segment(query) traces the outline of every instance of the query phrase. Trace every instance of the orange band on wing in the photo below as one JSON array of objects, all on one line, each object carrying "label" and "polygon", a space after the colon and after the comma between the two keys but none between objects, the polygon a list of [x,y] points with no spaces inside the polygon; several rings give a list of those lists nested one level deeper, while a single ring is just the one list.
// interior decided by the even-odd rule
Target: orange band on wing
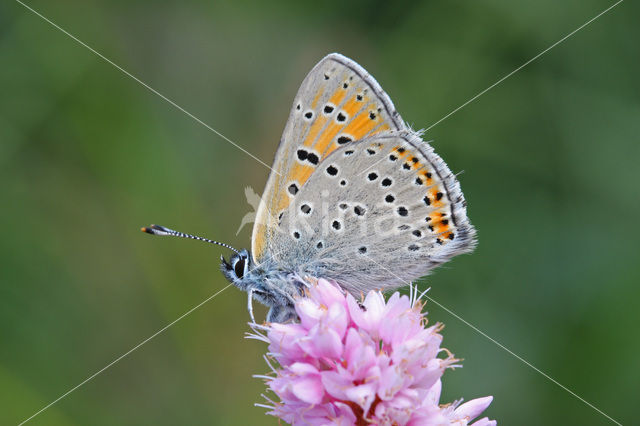
[{"label": "orange band on wing", "polygon": [[327,149],[331,143],[336,137],[339,132],[344,126],[336,123],[332,121],[328,126],[325,131],[317,141],[313,148],[317,151],[321,153],[323,159],[331,152],[336,148],[334,148],[327,152]]},{"label": "orange band on wing", "polygon": [[[304,140],[303,145],[309,147],[315,145],[314,142],[318,136],[321,130],[327,122],[328,117],[323,115],[316,119]],[[344,88],[339,88],[331,97],[327,102],[330,103],[336,108],[341,103],[345,96],[347,92]],[[321,138],[324,139],[326,131],[321,134]],[[322,153],[324,149],[317,149],[318,153]],[[317,96],[314,102],[314,108],[317,101]],[[321,111],[324,108],[320,108]]]},{"label": "orange band on wing", "polygon": [[349,117],[354,117],[366,103],[366,98],[361,101],[358,101],[355,97],[346,102],[345,104],[342,108],[342,112],[343,110],[348,116]]},{"label": "orange band on wing", "polygon": [[324,88],[320,88],[316,93],[313,100],[311,104],[311,108],[314,109],[316,109],[317,103],[319,99],[324,92]]},{"label": "orange band on wing", "polygon": [[[281,182],[282,187],[286,186],[291,181],[295,181],[299,187],[297,188],[300,189],[315,169],[314,167],[297,163],[292,166],[292,167],[286,177],[289,180],[286,182]],[[271,214],[276,214],[287,207],[290,202],[290,198],[286,195],[279,198],[278,202],[277,202],[275,211]]]},{"label": "orange band on wing", "polygon": [[336,106],[337,107],[341,103],[345,96],[347,92],[345,89],[341,88],[335,92],[329,100],[329,102]]},{"label": "orange band on wing", "polygon": [[[341,129],[345,128],[344,124],[339,124],[332,122],[322,134],[314,145],[314,149],[324,157],[337,148],[337,146],[333,147],[329,150],[328,149],[331,144],[335,139]],[[346,113],[350,119],[362,106],[362,101],[356,101],[354,96],[354,99],[349,100],[340,110],[341,113]],[[346,92],[343,89],[339,100],[342,100]],[[355,139],[359,139],[355,135],[351,135]],[[331,98],[337,97],[338,93]],[[333,104],[337,104],[337,102]]]},{"label": "orange band on wing", "polygon": [[420,173],[427,186],[431,186],[433,184],[433,180],[432,173],[427,170],[425,170],[421,172]]},{"label": "orange band on wing", "polygon": [[439,234],[440,233],[447,231],[449,227],[446,221],[446,219],[435,224],[434,227],[435,232]]},{"label": "orange band on wing", "polygon": [[328,118],[327,116],[321,116],[316,119],[308,133],[304,141],[303,145],[307,147],[311,146],[321,130],[327,122]]},{"label": "orange band on wing", "polygon": [[378,120],[373,120],[369,118],[369,113],[366,111],[364,111],[358,115],[344,128],[344,132],[345,132],[353,136],[355,140],[361,139],[378,124]]},{"label": "orange band on wing", "polygon": [[431,200],[433,207],[442,207],[444,204],[442,198],[443,194],[439,191],[440,190],[436,187],[429,192]]}]

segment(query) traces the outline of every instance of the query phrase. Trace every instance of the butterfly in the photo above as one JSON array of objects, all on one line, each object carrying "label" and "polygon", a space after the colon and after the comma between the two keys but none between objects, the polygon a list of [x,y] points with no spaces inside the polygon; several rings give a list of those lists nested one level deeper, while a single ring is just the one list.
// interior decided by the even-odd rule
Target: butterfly
[{"label": "butterfly", "polygon": [[152,234],[177,236],[198,239],[221,245],[235,251],[228,261],[221,255],[221,271],[231,284],[248,293],[248,307],[253,320],[252,301],[256,300],[269,308],[267,322],[283,322],[296,319],[294,301],[315,278],[332,279],[356,297],[373,289],[393,289],[428,274],[430,270],[459,254],[472,251],[475,245],[475,231],[467,216],[465,200],[456,177],[428,143],[402,120],[389,97],[371,75],[354,61],[334,52],[322,59],[305,78],[294,100],[256,216],[251,239],[251,252],[156,225],[141,229]]}]

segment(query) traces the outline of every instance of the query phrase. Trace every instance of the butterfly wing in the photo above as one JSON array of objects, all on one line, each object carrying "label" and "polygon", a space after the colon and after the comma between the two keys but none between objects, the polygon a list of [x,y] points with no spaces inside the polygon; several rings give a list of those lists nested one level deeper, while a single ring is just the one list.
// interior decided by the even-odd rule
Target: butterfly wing
[{"label": "butterfly wing", "polygon": [[405,126],[389,98],[376,81],[360,66],[346,57],[335,53],[327,56],[316,65],[304,80],[294,100],[293,104],[257,214],[252,235],[252,254],[256,263],[261,263],[268,254],[283,213],[322,161],[334,151],[357,140],[391,131],[406,130]]},{"label": "butterfly wing", "polygon": [[271,248],[279,263],[290,266],[300,274],[334,279],[343,287],[355,294],[375,288],[391,288],[403,285],[426,274],[432,269],[458,254],[471,251],[475,244],[475,232],[466,215],[466,204],[458,182],[442,159],[414,132],[407,131],[394,134],[376,135],[335,150],[321,162],[283,215]]}]

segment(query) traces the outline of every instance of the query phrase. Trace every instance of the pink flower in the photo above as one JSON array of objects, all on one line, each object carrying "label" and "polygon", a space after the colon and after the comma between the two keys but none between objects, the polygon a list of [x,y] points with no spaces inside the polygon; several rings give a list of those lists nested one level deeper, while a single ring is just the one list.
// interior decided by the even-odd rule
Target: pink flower
[{"label": "pink flower", "polygon": [[[386,302],[381,292],[371,291],[360,305],[351,294],[346,294],[334,283],[321,279],[310,288],[307,296],[296,301],[295,307],[300,323],[251,325],[255,333],[248,336],[268,342],[270,351],[265,358],[272,370],[273,375],[259,377],[264,379],[278,400],[266,399],[271,405],[256,404],[270,409],[268,413],[292,424],[331,425],[467,425],[484,411],[492,401],[492,397],[479,398],[460,405],[462,400],[440,406],[441,377],[446,369],[460,366],[451,353],[440,347],[442,339],[440,323],[428,327],[417,292],[412,291],[410,297],[395,293]],[[497,423],[485,417],[474,422],[474,426],[491,426]]]}]

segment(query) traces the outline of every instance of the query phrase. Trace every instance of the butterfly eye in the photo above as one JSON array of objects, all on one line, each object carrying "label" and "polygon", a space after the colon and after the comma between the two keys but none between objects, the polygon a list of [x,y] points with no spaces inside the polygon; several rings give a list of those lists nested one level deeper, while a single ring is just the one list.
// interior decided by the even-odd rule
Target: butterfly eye
[{"label": "butterfly eye", "polygon": [[237,262],[234,265],[234,271],[236,275],[239,279],[242,279],[244,274],[245,266],[245,259],[243,258],[239,258]]}]

